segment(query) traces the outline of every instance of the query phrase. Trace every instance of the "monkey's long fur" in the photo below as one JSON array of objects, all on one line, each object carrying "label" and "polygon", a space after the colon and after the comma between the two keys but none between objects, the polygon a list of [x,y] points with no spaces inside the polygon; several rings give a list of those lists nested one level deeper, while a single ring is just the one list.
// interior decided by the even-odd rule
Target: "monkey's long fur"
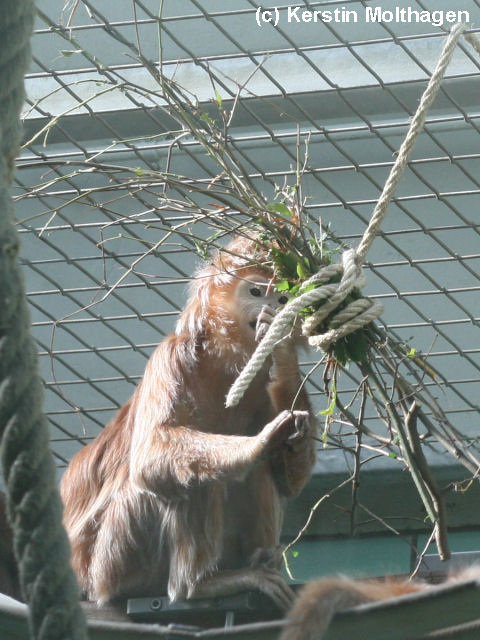
[{"label": "monkey's long fur", "polygon": [[94,441],[75,455],[64,475],[61,488],[65,509],[64,521],[72,544],[72,563],[86,596],[101,603],[116,597],[167,592],[171,599],[231,593],[245,588],[257,588],[269,594],[281,607],[288,608],[292,592],[271,562],[278,546],[285,497],[297,494],[308,480],[314,463],[314,424],[306,394],[302,390],[293,413],[289,411],[300,384],[295,337],[282,341],[237,408],[224,408],[226,392],[256,347],[256,341],[270,321],[275,310],[285,299],[271,287],[271,271],[253,263],[259,258],[254,242],[239,237],[194,278],[188,304],[179,319],[175,334],[166,338],[151,356],[142,380],[134,394]]}]

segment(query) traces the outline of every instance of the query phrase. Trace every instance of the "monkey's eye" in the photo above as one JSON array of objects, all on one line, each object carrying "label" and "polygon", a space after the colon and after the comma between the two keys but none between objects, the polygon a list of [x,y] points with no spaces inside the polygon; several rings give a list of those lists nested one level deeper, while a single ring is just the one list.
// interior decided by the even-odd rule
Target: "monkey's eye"
[{"label": "monkey's eye", "polygon": [[287,303],[289,299],[288,296],[284,295],[279,298],[279,304],[282,305],[286,304]]},{"label": "monkey's eye", "polygon": [[261,296],[261,290],[257,287],[251,287],[249,290],[249,292],[252,296],[257,297]]}]

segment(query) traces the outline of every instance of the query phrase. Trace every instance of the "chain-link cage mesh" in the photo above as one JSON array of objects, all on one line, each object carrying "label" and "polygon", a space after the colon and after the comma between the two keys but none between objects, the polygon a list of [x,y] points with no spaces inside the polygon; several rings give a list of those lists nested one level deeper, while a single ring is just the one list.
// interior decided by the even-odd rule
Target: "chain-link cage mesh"
[{"label": "chain-link cage mesh", "polygon": [[[480,1],[450,3],[436,0],[413,0],[407,4],[415,12],[408,21],[388,20],[389,12],[408,3],[383,1],[386,21],[366,22],[365,13],[372,2],[301,2],[297,13],[288,12],[293,5],[278,5],[278,23],[261,21],[259,4],[253,0],[230,3],[192,0],[70,1],[63,4],[40,0],[33,46],[33,66],[27,78],[28,99],[25,110],[25,143],[18,165],[14,194],[35,337],[39,346],[54,451],[61,469],[79,448],[93,439],[132,392],[151,351],[172,328],[186,297],[186,286],[198,260],[193,238],[211,233],[172,188],[166,205],[164,183],[151,177],[165,171],[209,184],[219,172],[195,140],[175,130],[165,114],[159,88],[145,61],[175,80],[208,109],[213,105],[234,113],[229,132],[231,144],[258,190],[271,200],[276,190],[293,182],[301,165],[305,206],[311,221],[351,247],[357,245],[451,26],[459,17],[480,25]],[[451,421],[469,439],[476,440],[478,428],[480,285],[480,225],[479,221],[480,167],[479,55],[462,39],[367,262],[367,292],[386,306],[381,321],[393,335],[423,354],[439,374],[423,379]],[[327,406],[320,372],[309,380],[309,390],[318,411]],[[346,403],[360,381],[353,367],[342,374],[342,393]],[[379,414],[370,406],[363,419],[374,430]],[[319,353],[302,355],[305,372],[318,360]],[[339,420],[331,425],[332,434],[352,429]],[[332,20],[313,19],[315,12],[330,12]]]}]

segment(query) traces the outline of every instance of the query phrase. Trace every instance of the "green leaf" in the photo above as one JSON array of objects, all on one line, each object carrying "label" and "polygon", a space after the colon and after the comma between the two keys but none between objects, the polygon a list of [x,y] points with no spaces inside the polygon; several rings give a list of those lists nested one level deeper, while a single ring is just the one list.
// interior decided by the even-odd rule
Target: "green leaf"
[{"label": "green leaf", "polygon": [[273,211],[275,211],[280,214],[287,217],[292,217],[293,215],[291,210],[283,203],[279,202],[280,203],[275,203],[268,205],[267,204],[267,209]]},{"label": "green leaf", "polygon": [[416,356],[417,352],[418,351],[414,348],[412,348],[407,352],[406,356],[410,358],[414,358]]},{"label": "green leaf", "polygon": [[223,103],[221,96],[217,90],[215,93],[215,100],[219,108],[222,109]]},{"label": "green leaf", "polygon": [[393,453],[395,452],[390,452],[388,456],[390,458],[395,459],[397,458],[397,454]]},{"label": "green leaf", "polygon": [[319,412],[319,415],[329,416],[333,415],[336,405],[336,398],[332,398],[332,399],[328,408]]},{"label": "green leaf", "polygon": [[200,120],[209,125],[213,125],[214,123],[214,121],[207,113],[203,112],[200,116]]},{"label": "green leaf", "polygon": [[348,359],[348,355],[347,350],[345,339],[339,339],[334,345],[334,355],[337,361],[343,366],[345,365]]},{"label": "green leaf", "polygon": [[348,357],[355,362],[365,362],[367,359],[367,343],[363,331],[359,330],[351,334],[345,338],[346,342],[346,348]]},{"label": "green leaf", "polygon": [[296,558],[300,555],[298,551],[293,549],[292,548],[291,553],[294,558]]},{"label": "green leaf", "polygon": [[138,176],[142,177],[144,174],[144,170],[143,170],[140,168],[135,168],[134,171],[134,173]]},{"label": "green leaf", "polygon": [[325,410],[319,411],[319,415],[331,416],[334,412],[336,406],[337,392],[335,381],[332,382],[331,397],[331,401],[329,407]]},{"label": "green leaf", "polygon": [[311,276],[308,260],[304,259],[303,261],[299,261],[297,264],[297,273],[300,279],[306,279]]},{"label": "green leaf", "polygon": [[283,280],[276,285],[276,289],[279,293],[280,292],[290,291],[291,287],[291,285],[289,281],[287,280]]},{"label": "green leaf", "polygon": [[280,251],[273,246],[270,250],[270,254],[272,257],[275,264],[281,275],[288,279],[296,279],[297,275],[296,267],[297,265],[297,261],[293,253],[285,253]]},{"label": "green leaf", "polygon": [[313,283],[309,285],[308,285],[305,287],[303,287],[301,292],[302,294],[308,292],[317,288],[320,286],[319,283]]}]

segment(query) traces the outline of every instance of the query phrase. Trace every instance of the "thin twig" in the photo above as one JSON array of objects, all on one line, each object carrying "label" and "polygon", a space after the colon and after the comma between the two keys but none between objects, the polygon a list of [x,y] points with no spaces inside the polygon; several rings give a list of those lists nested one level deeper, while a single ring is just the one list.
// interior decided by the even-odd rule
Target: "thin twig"
[{"label": "thin twig", "polygon": [[450,557],[450,551],[447,530],[447,521],[445,503],[442,495],[437,486],[435,479],[427,462],[423,451],[417,429],[418,404],[414,400],[405,417],[405,423],[407,430],[407,434],[411,449],[420,473],[431,497],[435,511],[434,533],[439,554],[442,560],[448,560]]},{"label": "thin twig", "polygon": [[289,550],[293,548],[296,545],[306,532],[317,510],[323,503],[325,501],[330,498],[342,488],[350,483],[352,478],[350,476],[334,488],[317,500],[310,510],[306,521],[292,541],[286,545],[283,551],[283,558],[288,571],[289,565],[287,555]]},{"label": "thin twig", "polygon": [[[358,506],[358,499],[360,483],[361,457],[362,434],[362,430],[360,427],[356,430],[355,441],[356,439],[353,460],[354,458],[354,465],[352,481],[351,509],[350,516],[350,527],[351,535],[354,535],[355,531],[355,522],[356,510]],[[362,425],[363,423],[367,396],[366,389],[366,380],[362,386],[362,392],[359,411],[358,413],[357,424]]]}]

